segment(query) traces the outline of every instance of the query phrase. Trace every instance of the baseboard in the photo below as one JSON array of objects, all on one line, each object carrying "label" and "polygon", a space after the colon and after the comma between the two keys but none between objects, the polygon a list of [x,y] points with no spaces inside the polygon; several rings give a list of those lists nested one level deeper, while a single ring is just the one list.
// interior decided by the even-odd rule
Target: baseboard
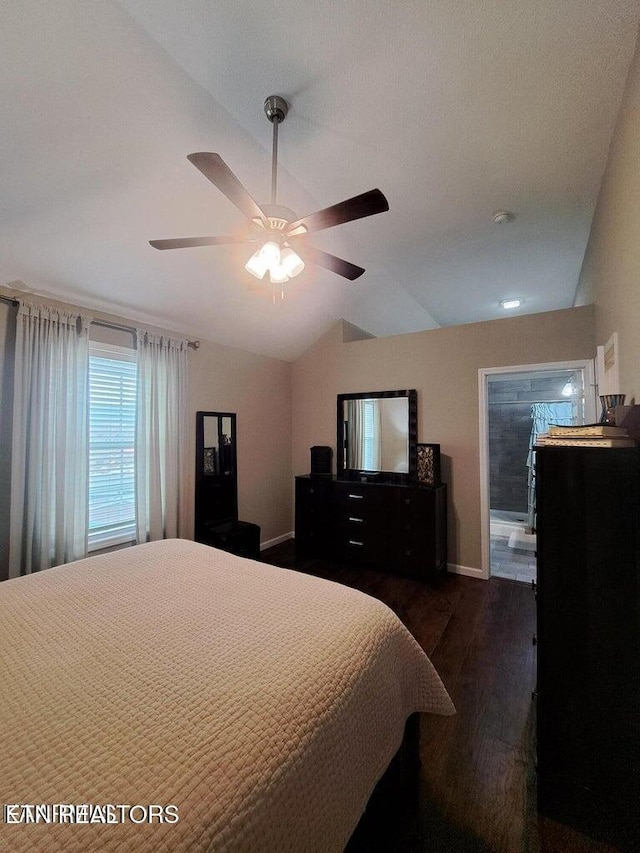
[{"label": "baseboard", "polygon": [[295,537],[293,531],[287,533],[277,537],[271,539],[261,543],[260,548],[261,552],[262,551]]},{"label": "baseboard", "polygon": [[471,577],[484,578],[482,569],[458,565],[449,563],[448,566],[448,572]]}]

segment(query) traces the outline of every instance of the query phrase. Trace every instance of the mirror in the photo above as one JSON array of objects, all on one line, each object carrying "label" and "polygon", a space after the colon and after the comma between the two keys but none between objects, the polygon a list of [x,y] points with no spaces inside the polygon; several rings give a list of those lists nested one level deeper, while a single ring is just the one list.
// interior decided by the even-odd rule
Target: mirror
[{"label": "mirror", "polygon": [[415,478],[416,469],[417,415],[417,394],[415,390],[404,390],[337,395],[337,478],[401,483]]},{"label": "mirror", "polygon": [[203,450],[202,471],[205,476],[215,475],[231,476],[233,471],[234,429],[232,420],[236,415],[211,413],[201,413],[203,422]]},{"label": "mirror", "polygon": [[206,538],[207,527],[237,519],[236,420],[235,413],[211,412],[196,412],[196,484],[195,507],[195,540]]}]

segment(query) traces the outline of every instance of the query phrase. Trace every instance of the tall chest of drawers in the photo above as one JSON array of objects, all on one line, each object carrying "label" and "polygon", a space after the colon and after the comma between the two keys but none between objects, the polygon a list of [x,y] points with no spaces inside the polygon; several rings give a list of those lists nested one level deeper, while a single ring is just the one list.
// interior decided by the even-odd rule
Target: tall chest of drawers
[{"label": "tall chest of drawers", "polygon": [[353,482],[299,475],[296,479],[296,552],[303,556],[317,556],[418,577],[432,576],[446,568],[446,486],[431,488],[416,486]]},{"label": "tall chest of drawers", "polygon": [[614,844],[621,851],[640,851],[640,822],[637,815],[640,798],[640,448],[545,447],[536,449],[537,523],[538,544],[537,621],[537,776],[539,812]]}]

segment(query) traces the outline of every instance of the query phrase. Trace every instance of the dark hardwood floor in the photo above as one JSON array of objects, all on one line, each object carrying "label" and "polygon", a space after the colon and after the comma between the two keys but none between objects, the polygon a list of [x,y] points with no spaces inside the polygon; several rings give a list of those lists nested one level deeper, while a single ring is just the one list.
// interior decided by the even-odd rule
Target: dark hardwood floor
[{"label": "dark hardwood floor", "polygon": [[318,560],[296,561],[293,539],[261,553],[262,561],[324,577],[359,589],[384,601],[401,619],[431,658],[457,708],[455,717],[423,715],[421,729],[421,779],[420,804],[416,820],[404,830],[388,853],[490,853],[615,853],[614,849],[536,815],[533,733],[535,709],[531,694],[535,687],[535,600],[530,586],[497,578],[486,581],[447,574],[431,584]]}]

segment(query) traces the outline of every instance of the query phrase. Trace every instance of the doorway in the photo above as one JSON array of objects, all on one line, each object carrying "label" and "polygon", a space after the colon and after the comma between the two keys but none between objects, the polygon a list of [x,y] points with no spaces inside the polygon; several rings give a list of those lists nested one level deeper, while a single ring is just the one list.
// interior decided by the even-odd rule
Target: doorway
[{"label": "doorway", "polygon": [[532,451],[537,435],[548,430],[549,424],[580,424],[594,421],[596,410],[593,360],[580,361],[480,369],[479,375],[480,419],[480,463],[483,577],[497,576],[528,583],[536,579],[535,456]]}]

